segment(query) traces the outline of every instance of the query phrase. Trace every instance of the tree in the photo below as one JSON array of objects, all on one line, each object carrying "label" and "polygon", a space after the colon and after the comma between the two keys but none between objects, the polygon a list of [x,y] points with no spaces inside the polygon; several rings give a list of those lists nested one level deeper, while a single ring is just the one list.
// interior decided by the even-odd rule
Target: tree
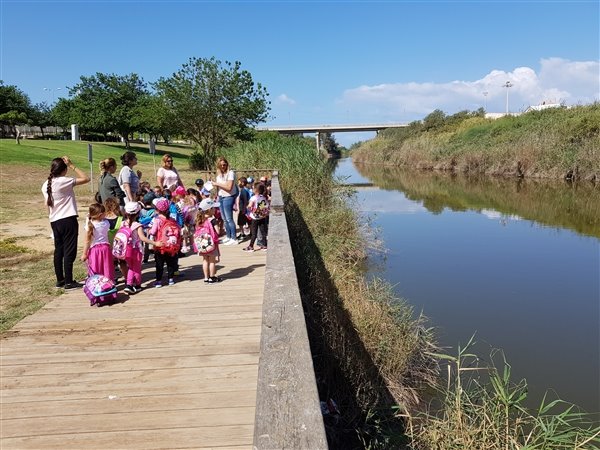
[{"label": "tree", "polygon": [[0,116],[1,134],[4,138],[5,134],[5,126],[9,128],[11,134],[17,138],[17,143],[19,143],[20,134],[18,129],[18,125],[22,125],[28,123],[33,109],[29,97],[14,85],[5,85],[0,79]]},{"label": "tree", "polygon": [[147,133],[157,140],[160,135],[163,139],[167,144],[171,137],[177,133],[176,124],[170,119],[167,107],[161,98],[149,94],[138,101],[138,105],[134,108],[132,120],[132,126],[139,132]]},{"label": "tree", "polygon": [[81,128],[99,132],[106,136],[109,132],[117,132],[124,140],[127,148],[129,148],[129,139],[131,134],[135,129],[132,124],[134,112],[140,100],[148,94],[145,84],[137,74],[132,74],[125,76],[98,73],[94,76],[80,78],[81,82],[69,90],[74,97],[74,105],[72,118],[79,124]]},{"label": "tree", "polygon": [[35,104],[32,109],[32,113],[30,119],[32,125],[39,127],[43,138],[44,136],[44,128],[52,125],[53,124],[52,120],[51,109],[49,105],[45,102],[40,102],[42,103]]},{"label": "tree", "polygon": [[217,149],[230,143],[235,139],[248,139],[252,134],[251,127],[266,120],[270,108],[266,89],[259,83],[255,84],[250,73],[241,69],[241,62],[230,63],[226,61],[224,65],[214,57],[210,59],[200,58],[192,58],[177,72],[172,77],[159,79],[154,85],[159,96],[167,107],[169,118],[181,133],[199,146],[202,150],[201,160],[206,168],[213,168]]}]

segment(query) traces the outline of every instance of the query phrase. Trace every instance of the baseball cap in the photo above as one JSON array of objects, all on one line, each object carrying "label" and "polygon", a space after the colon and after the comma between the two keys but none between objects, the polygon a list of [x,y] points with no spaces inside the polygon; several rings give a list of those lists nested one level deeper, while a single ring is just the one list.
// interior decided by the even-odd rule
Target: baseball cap
[{"label": "baseball cap", "polygon": [[210,210],[211,208],[215,208],[220,206],[219,202],[215,202],[211,199],[204,199],[200,202],[199,207],[201,210],[206,211]]},{"label": "baseball cap", "polygon": [[247,177],[247,181],[250,185],[251,184],[254,182],[254,178],[252,177]]},{"label": "baseball cap", "polygon": [[180,186],[178,186],[173,193],[175,195],[180,196],[184,196],[186,195],[186,191],[184,187]]},{"label": "baseball cap", "polygon": [[195,180],[195,185],[200,186],[201,186],[205,183],[204,182],[201,178],[199,178]]}]

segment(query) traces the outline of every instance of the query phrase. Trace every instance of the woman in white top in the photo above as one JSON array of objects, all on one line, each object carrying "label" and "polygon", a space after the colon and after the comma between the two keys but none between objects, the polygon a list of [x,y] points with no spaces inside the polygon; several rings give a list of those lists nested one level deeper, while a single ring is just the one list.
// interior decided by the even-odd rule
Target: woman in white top
[{"label": "woman in white top", "polygon": [[125,201],[133,202],[137,201],[137,194],[139,190],[139,180],[141,176],[141,171],[134,172],[133,168],[137,163],[137,158],[135,153],[127,150],[121,157],[121,162],[123,166],[119,174],[118,179],[119,185],[126,195]]},{"label": "woman in white top", "polygon": [[218,196],[220,204],[220,209],[223,220],[225,224],[226,236],[222,242],[226,245],[233,245],[238,243],[236,236],[236,226],[233,217],[233,208],[238,194],[234,171],[229,169],[228,161],[223,157],[219,157],[217,161],[217,173],[216,180],[211,183],[218,188]]},{"label": "woman in white top", "polygon": [[157,185],[164,189],[168,189],[172,192],[179,186],[184,186],[177,171],[173,164],[173,159],[171,155],[165,154],[162,158],[162,167],[158,169],[157,174]]},{"label": "woman in white top", "polygon": [[[54,237],[54,268],[57,281],[55,286],[67,289],[74,289],[82,286],[73,280],[73,264],[76,258],[78,234],[79,229],[77,217],[77,206],[73,187],[87,183],[91,180],[83,171],[73,165],[68,156],[52,159],[50,173],[47,180],[42,186],[42,190],[49,213],[49,217]],[[77,178],[66,177],[69,168],[75,171]]]}]

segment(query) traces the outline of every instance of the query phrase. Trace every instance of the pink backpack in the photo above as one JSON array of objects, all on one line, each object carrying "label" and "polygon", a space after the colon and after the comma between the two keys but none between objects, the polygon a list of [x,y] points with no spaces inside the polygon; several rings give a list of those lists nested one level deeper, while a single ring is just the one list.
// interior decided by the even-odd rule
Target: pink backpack
[{"label": "pink backpack", "polygon": [[124,222],[116,233],[113,242],[112,253],[114,257],[120,260],[124,260],[133,254],[132,231],[130,227]]},{"label": "pink backpack", "polygon": [[202,226],[197,229],[194,234],[193,241],[194,250],[200,254],[209,254],[213,252],[216,248],[216,244],[213,236],[207,226],[213,227],[212,226],[209,220],[206,220]]},{"label": "pink backpack", "polygon": [[155,250],[163,254],[174,256],[180,251],[182,242],[181,235],[181,230],[175,221],[168,219],[163,219],[159,225],[156,238],[156,241],[163,243],[161,247],[155,247]]}]

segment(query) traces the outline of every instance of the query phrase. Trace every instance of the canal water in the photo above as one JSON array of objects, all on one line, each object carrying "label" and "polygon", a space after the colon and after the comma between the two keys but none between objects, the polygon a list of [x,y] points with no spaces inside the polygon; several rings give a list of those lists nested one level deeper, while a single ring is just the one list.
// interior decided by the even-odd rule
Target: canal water
[{"label": "canal water", "polygon": [[502,349],[511,366],[514,380],[527,379],[529,390],[528,406],[537,407],[545,392],[578,405],[588,412],[600,413],[600,188],[589,185],[574,185],[553,181],[478,179],[427,172],[412,172],[384,169],[379,166],[354,166],[350,158],[338,161],[335,173],[347,183],[374,184],[357,188],[358,209],[376,226],[386,249],[384,253],[371,253],[369,263],[370,276],[379,276],[394,285],[396,294],[427,316],[437,331],[439,342],[451,354],[455,354],[458,343],[465,345],[474,333],[477,343],[476,352],[485,359],[492,349]]}]

